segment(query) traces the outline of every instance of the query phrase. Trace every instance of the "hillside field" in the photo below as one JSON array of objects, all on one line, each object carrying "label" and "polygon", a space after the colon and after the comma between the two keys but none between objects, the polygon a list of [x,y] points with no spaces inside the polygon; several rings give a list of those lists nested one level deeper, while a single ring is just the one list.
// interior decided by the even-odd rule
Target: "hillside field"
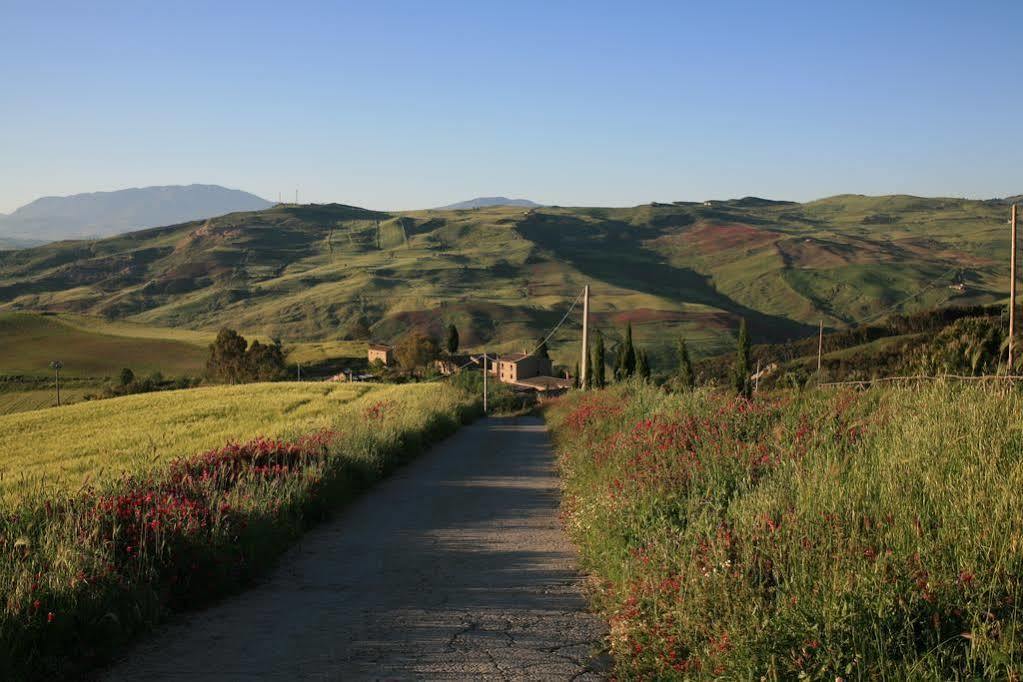
[{"label": "hillside field", "polygon": [[604,390],[570,394],[548,410],[565,482],[564,508],[570,533],[581,548],[584,569],[593,575],[593,604],[610,621],[610,643],[619,679],[1016,679],[1023,668],[1023,640],[1020,633],[1023,517],[1016,494],[1023,481],[1020,465],[1023,395],[1014,388],[938,382],[913,386],[876,388],[864,391],[823,389],[765,393],[750,402],[710,389],[672,395],[635,382]]},{"label": "hillside field", "polygon": [[[216,332],[164,327],[72,314],[45,314],[21,312],[0,312],[0,415],[54,406],[56,402],[51,360],[63,362],[61,399],[64,405],[80,402],[89,394],[95,395],[117,378],[121,369],[127,367],[140,377],[158,372],[167,378],[198,377],[203,374],[209,346]],[[322,376],[343,367],[358,366],[365,361],[366,343],[362,341],[315,341],[289,343],[285,346],[289,364],[300,363],[306,370],[306,376]],[[269,342],[270,338],[250,333],[247,338]]]},{"label": "hillside field", "polygon": [[73,490],[100,477],[116,477],[125,472],[136,473],[232,441],[243,441],[257,436],[285,438],[334,427],[345,406],[354,400],[379,393],[382,399],[392,398],[403,391],[370,384],[298,383],[273,383],[207,387],[143,394],[78,404],[55,410],[45,410],[0,416],[0,492],[37,487],[58,487]]},{"label": "hillside field", "polygon": [[[819,320],[835,330],[890,312],[906,312],[944,305],[992,303],[1006,296],[1007,208],[1006,202],[902,196],[874,197],[844,195],[803,204],[750,198],[729,201],[656,203],[627,208],[567,207],[494,207],[390,213],[340,205],[287,205],[89,241],[64,242],[0,254],[0,309],[84,314],[160,327],[212,332],[224,325],[292,343],[366,338],[392,342],[411,327],[441,335],[447,322],[457,324],[466,350],[518,351],[558,321],[585,283],[592,286],[592,321],[614,344],[628,321],[634,323],[636,342],[649,347],[656,364],[669,363],[674,338],[685,334],[697,355],[711,355],[729,348],[740,316],[747,319],[757,341],[782,341],[812,334]],[[571,368],[579,327],[576,314],[550,343],[555,360]]]}]

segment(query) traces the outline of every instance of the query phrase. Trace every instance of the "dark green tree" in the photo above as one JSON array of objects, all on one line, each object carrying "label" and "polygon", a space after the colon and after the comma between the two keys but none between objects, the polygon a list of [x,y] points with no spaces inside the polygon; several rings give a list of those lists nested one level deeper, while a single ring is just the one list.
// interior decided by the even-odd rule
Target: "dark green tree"
[{"label": "dark green tree", "polygon": [[626,336],[622,351],[622,360],[621,365],[623,378],[631,377],[635,374],[637,361],[635,348],[633,342],[631,320],[627,325]]},{"label": "dark green tree", "polygon": [[647,382],[650,379],[651,373],[648,356],[645,350],[641,349],[636,349],[636,371],[637,375]]},{"label": "dark green tree", "polygon": [[580,389],[580,370],[578,361],[575,365],[575,371],[573,377],[573,388]]},{"label": "dark green tree", "polygon": [[456,327],[453,323],[448,325],[445,346],[448,353],[453,355],[458,351],[459,345],[459,334]]},{"label": "dark green tree", "polygon": [[119,376],[119,380],[120,386],[125,387],[130,385],[134,382],[135,378],[133,371],[129,368],[123,368],[120,372]]},{"label": "dark green tree", "polygon": [[245,380],[246,360],[245,356],[247,344],[246,340],[233,329],[225,328],[220,330],[214,342],[209,346],[209,354],[206,365],[206,374],[211,380],[229,383],[237,383]]},{"label": "dark green tree", "polygon": [[680,337],[678,341],[678,363],[677,382],[680,388],[684,390],[689,390],[695,387],[695,376],[693,367],[688,350],[686,341],[684,337]]},{"label": "dark green tree", "polygon": [[593,385],[597,388],[603,388],[606,386],[605,363],[605,347],[603,334],[597,329],[593,362],[591,366],[593,375]]},{"label": "dark green tree", "polygon": [[548,359],[550,359],[546,338],[542,337],[539,341],[538,347],[534,354],[537,357]]},{"label": "dark green tree", "polygon": [[736,362],[733,368],[732,383],[737,395],[747,399],[751,398],[752,394],[751,343],[746,321],[743,317],[740,323],[737,345],[737,351]]},{"label": "dark green tree", "polygon": [[412,331],[404,336],[394,349],[395,355],[398,361],[405,369],[414,370],[424,367],[437,357],[439,353],[439,347],[435,339],[419,331]]},{"label": "dark green tree", "polygon": [[282,379],[287,373],[286,363],[282,346],[278,343],[264,344],[255,339],[246,351],[245,358],[245,375],[243,380],[250,381],[274,381]]}]

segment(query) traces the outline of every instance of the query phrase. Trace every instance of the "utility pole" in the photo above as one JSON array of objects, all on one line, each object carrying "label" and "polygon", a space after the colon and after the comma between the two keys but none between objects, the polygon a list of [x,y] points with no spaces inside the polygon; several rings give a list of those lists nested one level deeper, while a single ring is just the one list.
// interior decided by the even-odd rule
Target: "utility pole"
[{"label": "utility pole", "polygon": [[1010,285],[1009,320],[1008,353],[1008,360],[1007,373],[1011,376],[1014,372],[1014,352],[1015,330],[1016,296],[1016,284],[1017,276],[1016,265],[1017,243],[1017,205],[1013,204],[1011,210]]},{"label": "utility pole", "polygon": [[588,327],[589,305],[589,285],[584,285],[583,296],[582,343],[580,369],[580,381],[579,385],[582,390],[586,390],[588,382]]},{"label": "utility pole", "polygon": [[484,349],[483,358],[483,411],[486,415],[488,407],[487,403],[488,365],[488,358],[485,350]]},{"label": "utility pole", "polygon": [[59,373],[63,366],[62,361],[57,360],[50,363],[51,368],[53,368],[55,372],[56,403],[58,407],[61,406],[60,392]]},{"label": "utility pole", "polygon": [[301,382],[301,367],[300,363],[296,363],[297,367],[297,380]]},{"label": "utility pole", "polygon": [[761,374],[761,361],[758,359],[757,364],[756,374],[754,376],[754,393],[757,393],[759,389],[759,382]]},{"label": "utility pole", "polygon": [[819,329],[819,344],[818,353],[817,372],[820,373],[822,368],[822,361],[823,339],[823,319],[821,319]]}]

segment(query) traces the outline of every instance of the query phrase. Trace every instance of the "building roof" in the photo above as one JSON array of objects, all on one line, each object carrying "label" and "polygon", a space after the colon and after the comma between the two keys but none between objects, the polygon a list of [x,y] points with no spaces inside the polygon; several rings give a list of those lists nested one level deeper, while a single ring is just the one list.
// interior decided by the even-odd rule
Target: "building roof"
[{"label": "building roof", "polygon": [[527,358],[532,357],[528,354],[524,353],[513,353],[515,354],[500,355],[497,359],[504,362],[519,362]]},{"label": "building roof", "polygon": [[387,351],[394,350],[392,346],[386,344],[374,343],[369,343],[369,350],[383,351]]},{"label": "building roof", "polygon": [[537,376],[516,381],[514,385],[520,385],[542,391],[546,390],[571,388],[574,382],[570,379],[547,376]]}]

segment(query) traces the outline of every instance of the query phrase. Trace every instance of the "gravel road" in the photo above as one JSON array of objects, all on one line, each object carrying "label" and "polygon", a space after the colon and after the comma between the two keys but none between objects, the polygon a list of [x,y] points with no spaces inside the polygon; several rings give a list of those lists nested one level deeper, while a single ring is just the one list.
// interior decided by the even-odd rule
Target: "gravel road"
[{"label": "gravel road", "polygon": [[110,680],[247,680],[464,679],[595,680],[604,678],[605,658],[597,654],[606,627],[585,610],[573,548],[558,524],[558,484],[546,428],[538,418],[486,419],[465,428],[370,491],[331,522],[312,531],[285,558],[263,584],[208,610],[178,618],[133,649],[104,676]]}]

